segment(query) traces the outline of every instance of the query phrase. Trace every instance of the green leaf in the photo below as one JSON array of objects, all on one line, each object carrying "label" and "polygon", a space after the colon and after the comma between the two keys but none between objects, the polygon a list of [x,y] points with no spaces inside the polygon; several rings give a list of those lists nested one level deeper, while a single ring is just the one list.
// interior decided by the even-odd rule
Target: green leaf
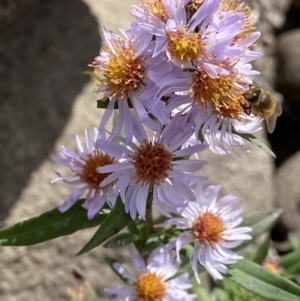
[{"label": "green leaf", "polygon": [[[106,109],[110,101],[109,98],[105,98],[97,100],[97,108]],[[133,108],[133,106],[129,98],[127,100],[129,108]],[[118,108],[118,102],[115,102],[114,107],[115,110],[119,109]]]},{"label": "green leaf", "polygon": [[238,284],[244,288],[252,293],[268,300],[277,301],[300,301],[300,287],[296,285],[290,281],[280,276],[275,274],[260,266],[253,262],[244,259],[229,268],[228,272],[225,276]]},{"label": "green leaf", "polygon": [[200,287],[198,283],[196,284],[198,285],[193,286],[193,287],[192,291],[197,295],[197,299],[195,300],[207,301],[211,301],[211,299],[207,291],[201,287]]},{"label": "green leaf", "polygon": [[266,257],[267,256],[270,244],[270,238],[268,234],[262,243],[259,247],[253,259],[253,263],[254,262],[258,264],[262,265],[262,264]]},{"label": "green leaf", "polygon": [[[97,100],[97,108],[106,109],[110,101],[108,98],[103,98],[105,99],[101,99]],[[117,101],[114,106],[114,109],[118,109],[118,106]]]},{"label": "green leaf", "polygon": [[298,249],[286,255],[282,256],[279,262],[279,265],[284,268],[284,270],[292,274],[296,274],[300,273],[300,250]]},{"label": "green leaf", "polygon": [[56,208],[53,209],[38,216],[6,228],[0,230],[0,245],[5,246],[17,246],[32,245],[40,243],[62,236],[71,234],[79,230],[96,226],[102,223],[106,216],[106,214],[101,213],[96,215],[92,220],[88,220],[87,215],[87,210],[80,205],[85,201],[81,199],[74,204],[68,211],[62,213]]},{"label": "green leaf", "polygon": [[114,207],[109,214],[105,219],[99,228],[89,242],[81,249],[77,255],[81,255],[89,251],[103,243],[105,241],[118,233],[132,221],[132,220],[129,214],[125,213],[125,209],[120,197],[118,197],[116,203]]},{"label": "green leaf", "polygon": [[288,235],[288,239],[293,250],[300,249],[300,231],[298,230],[294,232],[290,232]]},{"label": "green leaf", "polygon": [[[170,218],[162,215],[160,216],[153,221],[154,226],[155,225],[162,224]],[[180,214],[170,213],[170,215],[174,218],[180,217],[179,218],[182,216]]]},{"label": "green leaf", "polygon": [[129,233],[122,233],[115,236],[109,240],[104,244],[104,248],[117,248],[126,246],[135,241],[135,236]]},{"label": "green leaf", "polygon": [[83,70],[82,74],[86,75],[96,80],[97,81],[101,81],[99,82],[103,81],[104,77],[102,77],[98,74],[92,71],[88,70],[84,71]]},{"label": "green leaf", "polygon": [[213,290],[215,297],[216,295],[216,301],[229,301],[230,299],[230,295],[224,290],[220,288],[216,288]]},{"label": "green leaf", "polygon": [[249,133],[242,133],[235,131],[237,130],[232,130],[233,133],[245,139],[254,145],[258,146],[260,148],[264,151],[269,154],[275,158],[276,158],[276,156],[273,151],[256,137],[253,135]]},{"label": "green leaf", "polygon": [[261,234],[273,226],[273,225],[277,220],[280,216],[282,212],[282,209],[277,209],[265,212],[254,213],[245,217],[241,226],[248,226],[252,228],[252,230],[249,234],[252,236],[252,240],[246,241],[245,241],[240,245],[238,247],[234,248],[235,251],[239,250],[247,246]]}]

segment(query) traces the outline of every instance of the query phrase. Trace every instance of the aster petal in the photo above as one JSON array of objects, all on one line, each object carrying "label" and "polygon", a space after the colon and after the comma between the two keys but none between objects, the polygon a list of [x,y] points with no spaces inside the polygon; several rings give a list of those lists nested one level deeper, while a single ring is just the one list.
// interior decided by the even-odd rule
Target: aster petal
[{"label": "aster petal", "polygon": [[75,204],[76,201],[78,201],[79,197],[86,191],[87,187],[85,186],[83,187],[78,189],[72,192],[72,193],[66,201],[60,206],[59,207],[59,211],[63,213],[64,212],[66,211]]},{"label": "aster petal", "polygon": [[174,152],[175,156],[178,157],[187,156],[191,155],[195,153],[201,152],[207,149],[208,147],[208,145],[206,144],[199,144],[191,146],[190,146],[186,148],[182,149],[179,150]]},{"label": "aster petal", "polygon": [[116,171],[112,173],[103,180],[102,181],[100,184],[100,187],[104,187],[107,186],[107,185],[112,183],[120,177],[126,173],[126,168],[122,169],[118,171]]},{"label": "aster petal", "polygon": [[149,184],[146,185],[142,186],[140,190],[138,195],[137,196],[137,210],[142,219],[145,219],[146,207],[146,205],[149,189],[150,184]]},{"label": "aster petal", "polygon": [[142,272],[146,271],[146,267],[145,263],[143,259],[138,252],[136,252],[133,248],[129,248],[130,257],[134,266],[137,271],[141,273]]},{"label": "aster petal", "polygon": [[113,268],[120,274],[125,278],[126,278],[135,282],[137,280],[135,275],[133,274],[126,268],[122,265],[116,262],[116,263],[113,264]]},{"label": "aster petal", "polygon": [[173,168],[181,171],[188,172],[194,172],[200,170],[206,163],[207,165],[207,161],[201,160],[195,160],[189,159],[191,160],[184,160],[174,161],[174,166]]},{"label": "aster petal", "polygon": [[189,233],[185,233],[185,232],[181,234],[180,234],[176,240],[176,250],[177,260],[180,260],[180,257],[179,252],[184,245],[189,244],[192,242],[193,242],[193,236]]},{"label": "aster petal", "polygon": [[103,151],[113,156],[121,158],[122,157],[126,154],[133,154],[131,150],[120,144],[118,144],[112,141],[104,140],[97,140],[96,145]]},{"label": "aster petal", "polygon": [[83,153],[84,151],[84,149],[78,136],[79,135],[75,135],[76,144],[78,149],[79,154]]},{"label": "aster petal", "polygon": [[176,228],[183,229],[187,229],[192,227],[192,223],[188,220],[183,218],[173,218],[168,220],[164,223],[167,227],[168,226],[176,225],[178,227]]},{"label": "aster petal", "polygon": [[[141,189],[141,186],[137,184],[134,191],[133,190],[132,194],[130,198],[126,195],[126,202],[130,203],[129,204],[129,209],[130,215],[133,220],[135,220],[137,212],[138,206],[138,201],[137,197]],[[131,186],[133,186],[132,184]]]},{"label": "aster petal", "polygon": [[170,218],[172,217],[168,211],[166,209],[163,203],[163,201],[159,196],[158,191],[159,189],[155,186],[153,190],[153,203],[159,211],[161,213],[165,216],[169,217]]},{"label": "aster petal", "polygon": [[104,166],[97,169],[98,172],[101,173],[107,173],[119,171],[127,169],[131,169],[129,168],[132,167],[132,163],[128,162],[125,162],[121,163],[117,163]]},{"label": "aster petal", "polygon": [[[94,143],[92,139],[88,129],[85,129],[85,133],[86,143],[87,148],[89,152],[92,152],[94,147]],[[96,138],[96,135],[95,136]]]},{"label": "aster petal", "polygon": [[104,111],[104,112],[101,119],[100,126],[99,125],[100,129],[106,128],[105,127],[105,126],[108,122],[110,118],[111,117],[114,110],[114,106],[116,101],[116,99],[114,98],[110,100],[108,105]]},{"label": "aster petal", "polygon": [[99,192],[95,192],[94,196],[93,196],[89,205],[87,209],[88,209],[88,219],[93,219],[94,217],[100,210],[104,205],[106,201],[105,197],[102,195],[101,197]]}]

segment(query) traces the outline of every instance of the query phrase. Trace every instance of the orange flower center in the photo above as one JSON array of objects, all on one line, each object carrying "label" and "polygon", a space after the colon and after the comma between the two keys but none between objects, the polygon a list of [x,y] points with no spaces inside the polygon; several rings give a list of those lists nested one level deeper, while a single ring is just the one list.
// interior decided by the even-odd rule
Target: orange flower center
[{"label": "orange flower center", "polygon": [[165,284],[162,279],[155,274],[153,273],[144,273],[139,276],[139,277],[136,284],[136,293],[139,299],[143,301],[162,301],[163,299],[166,295],[166,288]]},{"label": "orange flower center", "polygon": [[95,149],[93,153],[94,154],[89,154],[87,159],[82,158],[85,162],[86,163],[82,164],[82,171],[78,175],[81,180],[92,188],[98,188],[100,184],[105,178],[111,174],[112,173],[101,173],[97,172],[97,168],[107,165],[115,163],[115,159],[109,155],[107,154],[102,153],[97,149]]},{"label": "orange flower center", "polygon": [[193,227],[193,234],[194,238],[198,240],[201,243],[212,246],[217,243],[219,242],[223,242],[224,241],[222,237],[223,232],[226,230],[226,226],[224,224],[222,219],[218,216],[210,212],[203,212],[195,221]]},{"label": "orange flower center", "polygon": [[135,149],[135,153],[132,158],[134,167],[135,167],[136,171],[135,181],[138,182],[149,183],[153,185],[158,185],[162,183],[168,176],[168,172],[172,170],[172,153],[169,152],[164,145],[158,142],[154,142],[154,144],[145,140],[140,146]]}]

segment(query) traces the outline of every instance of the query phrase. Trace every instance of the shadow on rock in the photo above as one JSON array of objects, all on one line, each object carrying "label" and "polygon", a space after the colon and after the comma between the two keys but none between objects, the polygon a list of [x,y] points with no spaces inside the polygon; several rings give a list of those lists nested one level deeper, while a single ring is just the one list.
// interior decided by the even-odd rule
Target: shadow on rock
[{"label": "shadow on rock", "polygon": [[51,0],[47,1],[38,1],[23,12],[18,19],[0,31],[0,143],[1,147],[0,168],[0,189],[1,193],[0,210],[0,221],[5,218],[28,180],[31,174],[49,154],[57,138],[67,122],[71,112],[73,100],[89,79],[82,75],[82,71],[87,69],[87,65],[93,60],[100,47],[100,40],[98,32],[98,25],[95,19],[90,13],[88,8],[82,1],[76,0],[70,1]]}]

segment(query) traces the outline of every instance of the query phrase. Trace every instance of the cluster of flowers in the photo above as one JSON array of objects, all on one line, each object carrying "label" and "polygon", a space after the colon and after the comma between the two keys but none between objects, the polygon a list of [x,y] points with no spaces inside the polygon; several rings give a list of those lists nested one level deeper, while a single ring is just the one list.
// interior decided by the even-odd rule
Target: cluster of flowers
[{"label": "cluster of flowers", "polygon": [[[92,65],[97,76],[97,92],[103,92],[103,104],[108,103],[98,129],[95,129],[94,139],[86,129],[86,147],[76,138],[78,154],[63,145],[59,156],[54,158],[56,162],[70,168],[72,174],[57,177],[53,182],[61,180],[69,184],[79,186],[60,207],[60,212],[66,212],[84,193],[88,218],[92,219],[106,203],[113,208],[119,195],[132,218],[146,219],[146,204],[150,201],[164,215],[170,218],[165,224],[184,230],[176,239],[152,253],[145,263],[138,253],[132,256],[138,274],[133,274],[117,263],[114,267],[126,277],[134,282],[135,286],[122,289],[107,289],[116,296],[114,300],[190,300],[196,297],[184,291],[190,287],[186,273],[174,279],[180,260],[180,251],[184,245],[193,243],[194,247],[191,258],[191,265],[199,282],[197,267],[199,262],[217,280],[227,271],[226,265],[234,263],[242,257],[230,250],[251,237],[247,234],[252,229],[245,227],[237,227],[242,221],[240,203],[233,194],[217,199],[220,185],[203,188],[204,176],[195,175],[207,162],[200,160],[197,154],[207,148],[220,155],[231,155],[235,150],[244,148],[243,140],[236,133],[247,133],[259,130],[260,118],[246,115],[243,108],[243,93],[251,83],[251,76],[258,72],[252,70],[249,62],[259,57],[260,53],[250,50],[260,34],[254,28],[254,19],[248,6],[236,0],[143,0],[139,6],[133,6],[132,15],[136,21],[130,24],[130,29],[122,31],[124,39],[104,28],[103,47]],[[115,109],[119,109],[117,121],[111,132],[107,130],[107,124]],[[145,127],[154,132],[152,140],[148,138]],[[172,218],[171,213],[179,214],[182,218]],[[176,258],[169,252],[174,248],[177,254]],[[120,133],[124,129],[124,138]]]}]

